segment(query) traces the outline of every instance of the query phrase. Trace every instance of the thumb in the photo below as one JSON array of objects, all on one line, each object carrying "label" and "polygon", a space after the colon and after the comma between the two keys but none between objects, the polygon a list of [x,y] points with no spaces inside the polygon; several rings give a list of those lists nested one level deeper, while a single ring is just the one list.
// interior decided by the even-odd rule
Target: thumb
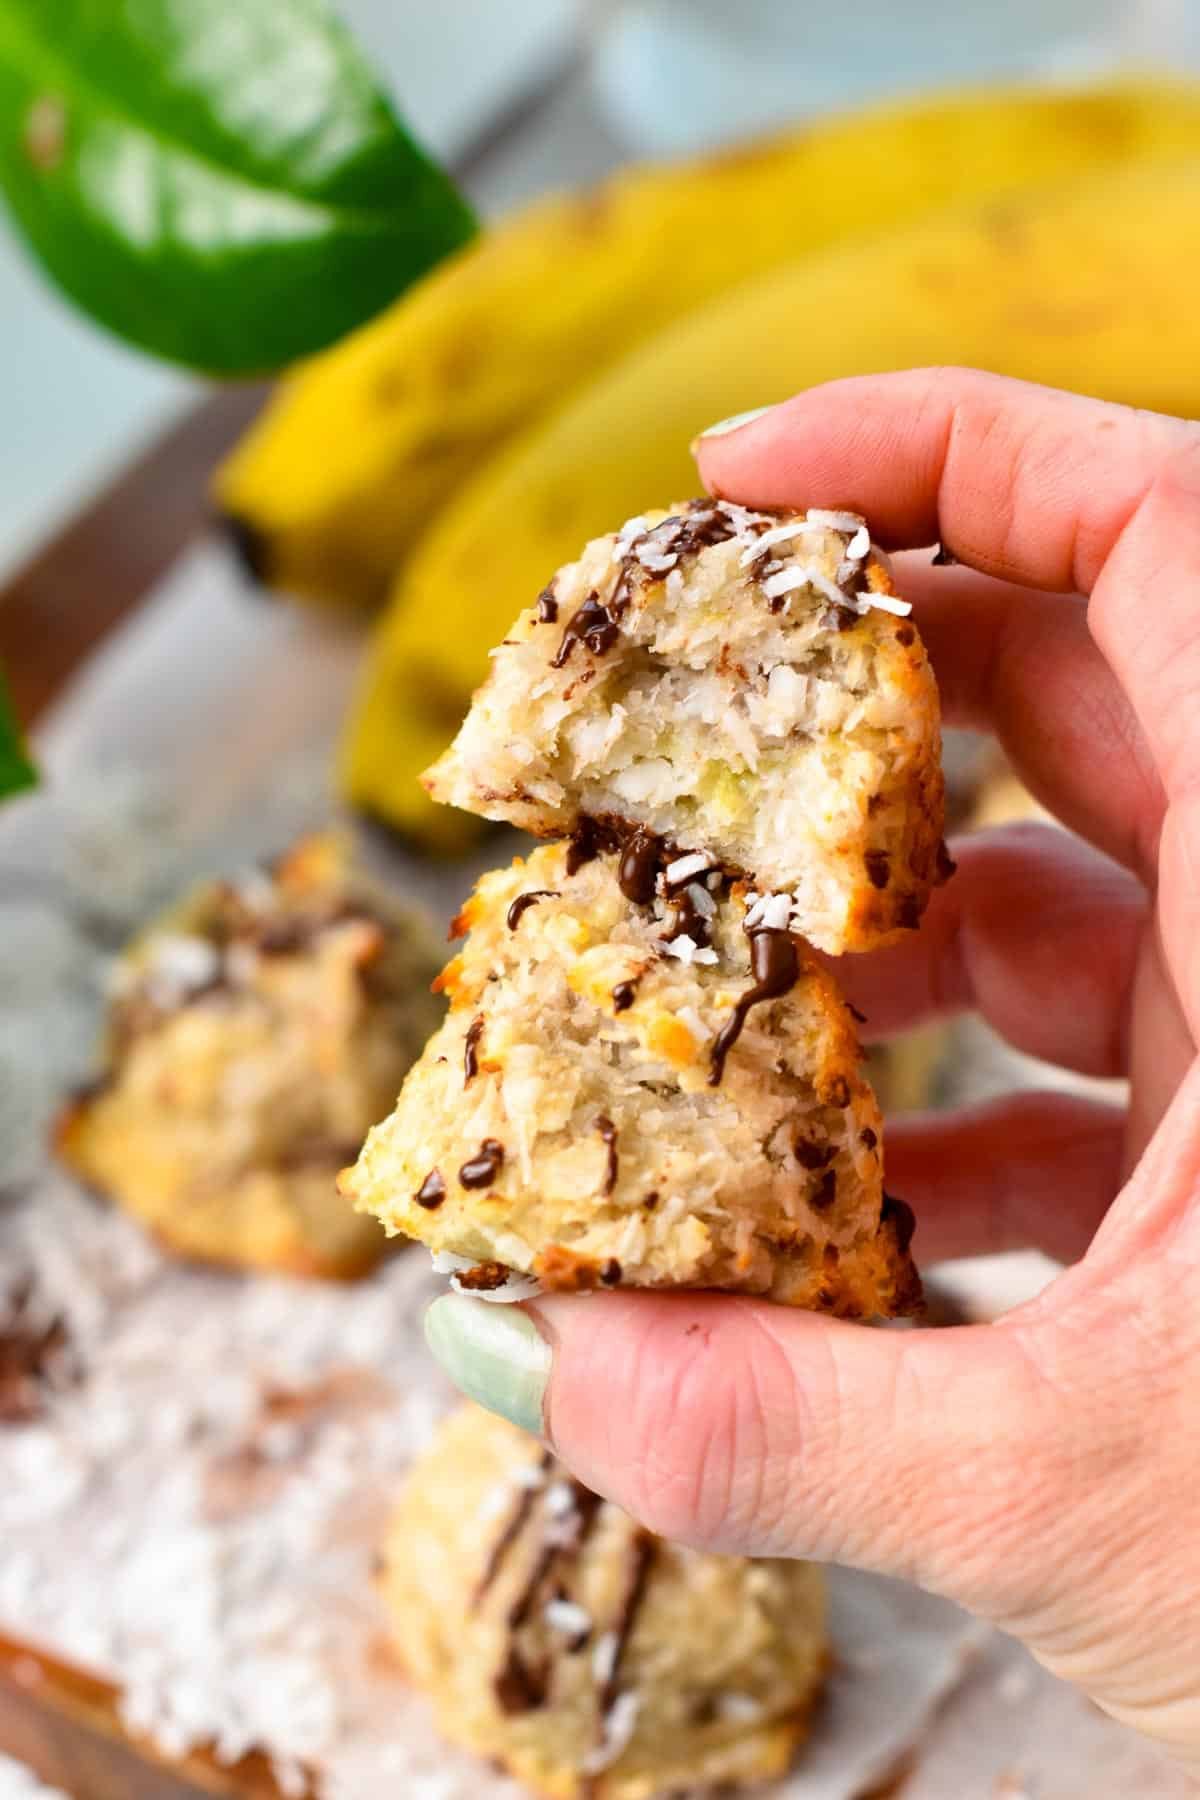
[{"label": "thumb", "polygon": [[833,1560],[916,1581],[996,1619],[1021,1614],[1058,1562],[1062,1499],[1079,1469],[1064,1382],[1040,1374],[1031,1342],[1015,1323],[939,1330],[877,1331],[726,1294],[628,1295],[541,1298],[528,1310],[447,1296],[427,1315],[427,1336],[438,1360],[473,1398],[547,1438],[577,1477],[665,1537],[726,1552]]}]

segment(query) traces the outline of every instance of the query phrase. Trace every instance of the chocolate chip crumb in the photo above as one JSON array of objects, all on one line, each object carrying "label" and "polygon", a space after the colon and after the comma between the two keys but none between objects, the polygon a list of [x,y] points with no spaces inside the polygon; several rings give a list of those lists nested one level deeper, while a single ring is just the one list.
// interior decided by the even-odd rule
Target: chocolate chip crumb
[{"label": "chocolate chip crumb", "polygon": [[485,1138],[482,1142],[478,1154],[463,1164],[459,1170],[458,1177],[460,1184],[466,1189],[482,1189],[492,1185],[504,1161],[504,1147],[499,1141],[492,1138]]},{"label": "chocolate chip crumb", "polygon": [[558,618],[558,603],[554,593],[552,582],[539,594],[536,604],[538,622],[551,624],[556,622]]},{"label": "chocolate chip crumb", "polygon": [[439,1170],[435,1168],[429,1172],[421,1186],[414,1196],[415,1203],[427,1210],[436,1210],[443,1202],[446,1196],[445,1182]]},{"label": "chocolate chip crumb", "polygon": [[484,1018],[480,1014],[472,1022],[466,1034],[464,1049],[464,1087],[478,1074],[478,1047],[484,1028]]},{"label": "chocolate chip crumb", "polygon": [[864,860],[868,877],[874,887],[878,889],[886,889],[890,876],[890,858],[887,852],[875,850],[866,852]]},{"label": "chocolate chip crumb", "polygon": [[455,1278],[458,1286],[468,1291],[493,1291],[505,1285],[510,1272],[507,1266],[495,1260],[485,1261],[457,1274]]},{"label": "chocolate chip crumb", "polygon": [[616,1258],[609,1258],[601,1270],[600,1279],[604,1286],[618,1286],[622,1277],[622,1266]]},{"label": "chocolate chip crumb", "polygon": [[659,1195],[657,1190],[652,1190],[647,1193],[642,1202],[642,1205],[645,1210],[652,1211],[656,1208],[659,1202]]},{"label": "chocolate chip crumb", "polygon": [[878,1135],[871,1127],[865,1127],[860,1134],[860,1143],[867,1151],[874,1151],[878,1146]]},{"label": "chocolate chip crumb", "polygon": [[896,642],[905,648],[910,647],[915,643],[916,639],[915,629],[910,624],[902,624],[896,629],[895,636]]},{"label": "chocolate chip crumb", "polygon": [[636,994],[636,981],[628,980],[619,983],[613,988],[611,997],[613,1002],[614,1012],[620,1013],[632,1007]]}]

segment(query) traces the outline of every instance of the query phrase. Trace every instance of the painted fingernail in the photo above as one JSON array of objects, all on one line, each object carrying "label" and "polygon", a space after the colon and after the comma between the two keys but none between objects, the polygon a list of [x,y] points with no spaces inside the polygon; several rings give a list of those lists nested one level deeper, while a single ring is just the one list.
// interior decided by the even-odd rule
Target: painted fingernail
[{"label": "painted fingernail", "polygon": [[698,435],[697,442],[713,437],[732,433],[774,409],[771,405],[765,405],[738,413],[722,420],[707,428]]},{"label": "painted fingernail", "polygon": [[529,1316],[517,1306],[490,1304],[452,1293],[436,1300],[426,1312],[424,1323],[426,1342],[438,1363],[456,1386],[477,1403],[536,1436],[543,1434],[543,1404],[551,1368],[552,1350]]}]

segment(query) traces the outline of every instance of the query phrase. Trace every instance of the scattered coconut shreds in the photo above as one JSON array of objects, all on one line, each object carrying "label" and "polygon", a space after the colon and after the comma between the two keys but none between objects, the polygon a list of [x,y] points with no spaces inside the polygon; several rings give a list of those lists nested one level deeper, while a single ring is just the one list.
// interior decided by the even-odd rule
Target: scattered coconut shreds
[{"label": "scattered coconut shreds", "polygon": [[710,919],[716,916],[717,905],[712,893],[707,886],[702,886],[694,882],[688,885],[687,892],[693,907],[703,918]]},{"label": "scattered coconut shreds", "polygon": [[693,877],[707,872],[712,865],[712,858],[704,852],[695,852],[679,857],[667,864],[664,872],[668,887],[674,887],[686,883]]},{"label": "scattered coconut shreds", "polygon": [[739,559],[739,566],[745,568],[758,557],[764,549],[789,541],[814,528],[805,520],[800,519],[773,527],[756,536]]},{"label": "scattered coconut shreds", "polygon": [[716,950],[708,945],[697,949],[693,958],[694,962],[709,965],[716,965],[719,959]]},{"label": "scattered coconut shreds", "polygon": [[812,572],[806,567],[797,565],[785,568],[766,578],[762,584],[763,592],[768,599],[780,598],[813,583]]},{"label": "scattered coconut shreds", "polygon": [[594,1681],[598,1687],[603,1688],[609,1683],[615,1671],[619,1642],[616,1631],[607,1630],[596,1640],[592,1653],[592,1672]]},{"label": "scattered coconut shreds", "polygon": [[553,1483],[547,1490],[545,1496],[545,1508],[549,1516],[559,1518],[573,1512],[576,1507],[575,1495],[569,1483],[560,1480]]},{"label": "scattered coconut shreds", "polygon": [[599,1773],[616,1763],[632,1741],[640,1710],[640,1697],[632,1691],[626,1691],[617,1695],[603,1721],[603,1735],[600,1743],[590,1752],[581,1764],[583,1772],[589,1775]]},{"label": "scattered coconut shreds", "polygon": [[865,526],[865,520],[861,515],[845,510],[809,508],[806,514],[807,522],[811,525],[819,526],[842,532],[856,533]]},{"label": "scattered coconut shreds", "polygon": [[522,1466],[514,1472],[512,1479],[515,1486],[524,1490],[537,1491],[544,1487],[546,1482],[546,1473],[538,1463],[530,1463]]},{"label": "scattered coconut shreds", "polygon": [[752,894],[748,897],[748,903],[742,926],[747,930],[753,929],[761,923],[763,913],[767,900],[771,896]]},{"label": "scattered coconut shreds", "polygon": [[869,530],[865,524],[861,524],[848,542],[845,549],[845,557],[852,562],[860,562],[866,557],[871,547],[871,539]]},{"label": "scattered coconut shreds", "polygon": [[591,1632],[593,1622],[591,1616],[584,1607],[575,1602],[556,1598],[547,1602],[543,1609],[543,1615],[551,1628],[572,1639],[584,1637]]},{"label": "scattered coconut shreds", "polygon": [[743,928],[747,931],[780,931],[788,929],[794,902],[791,894],[782,893],[756,896],[743,919]]},{"label": "scattered coconut shreds", "polygon": [[736,1692],[729,1692],[721,1695],[717,1703],[717,1713],[723,1719],[743,1723],[751,1723],[762,1717],[763,1709],[761,1704],[751,1696]]},{"label": "scattered coconut shreds", "polygon": [[907,617],[913,610],[912,603],[895,596],[866,590],[861,597],[868,605],[900,617]]},{"label": "scattered coconut shreds", "polygon": [[679,960],[686,965],[690,965],[695,961],[700,947],[688,933],[681,933],[665,943],[665,953]]},{"label": "scattered coconut shreds", "polygon": [[[423,1257],[398,1255],[352,1287],[261,1276],[239,1280],[171,1263],[118,1214],[98,1209],[67,1183],[46,1179],[30,1203],[0,1206],[0,1267],[28,1269],[40,1299],[61,1313],[80,1358],[81,1380],[51,1394],[38,1422],[0,1429],[0,1629],[114,1683],[122,1723],[174,1758],[206,1745],[225,1764],[257,1747],[269,1758],[282,1793],[383,1792],[372,1779],[354,1789],[341,1772],[375,1733],[403,1745],[413,1776],[405,1800],[461,1800],[478,1789],[477,1767],[440,1747],[421,1700],[380,1669],[376,1651],[388,1625],[371,1579],[372,1560],[409,1469],[452,1400],[449,1388],[422,1357],[420,1317],[437,1286]],[[299,1430],[279,1414],[280,1399],[306,1410]],[[180,1341],[186,1342],[186,1380],[181,1380]]]}]

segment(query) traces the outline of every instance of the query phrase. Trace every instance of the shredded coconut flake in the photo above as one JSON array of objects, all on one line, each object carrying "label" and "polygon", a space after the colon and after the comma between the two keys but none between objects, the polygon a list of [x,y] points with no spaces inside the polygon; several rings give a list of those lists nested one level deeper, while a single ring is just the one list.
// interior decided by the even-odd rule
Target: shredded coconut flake
[{"label": "shredded coconut flake", "polygon": [[572,1601],[556,1598],[547,1602],[543,1609],[544,1617],[551,1628],[572,1639],[585,1636],[592,1630],[592,1617],[584,1607]]},{"label": "shredded coconut flake", "polygon": [[712,857],[703,852],[695,852],[680,857],[667,864],[664,872],[668,886],[677,886],[689,881],[692,877],[707,872],[712,865]]},{"label": "shredded coconut flake", "polygon": [[686,965],[691,965],[696,959],[699,947],[694,939],[687,933],[682,933],[669,940],[664,946],[666,954],[676,958]]},{"label": "shredded coconut flake", "polygon": [[905,617],[912,613],[912,603],[893,595],[867,591],[860,596],[868,605],[900,617]]},{"label": "shredded coconut flake", "polygon": [[845,510],[809,508],[806,517],[809,524],[843,532],[856,533],[865,526],[865,521],[861,515]]},{"label": "shredded coconut flake", "polygon": [[592,1670],[593,1678],[598,1687],[604,1688],[612,1678],[615,1671],[619,1642],[616,1632],[610,1630],[605,1632],[596,1640],[592,1655]]},{"label": "shredded coconut flake", "polygon": [[603,1721],[603,1735],[600,1743],[587,1755],[581,1766],[585,1774],[596,1774],[612,1766],[629,1746],[635,1731],[641,1704],[640,1697],[631,1690],[618,1694]]},{"label": "shredded coconut flake", "polygon": [[845,549],[845,557],[852,562],[859,562],[866,557],[871,547],[870,531],[865,524],[860,525],[848,542]]}]

